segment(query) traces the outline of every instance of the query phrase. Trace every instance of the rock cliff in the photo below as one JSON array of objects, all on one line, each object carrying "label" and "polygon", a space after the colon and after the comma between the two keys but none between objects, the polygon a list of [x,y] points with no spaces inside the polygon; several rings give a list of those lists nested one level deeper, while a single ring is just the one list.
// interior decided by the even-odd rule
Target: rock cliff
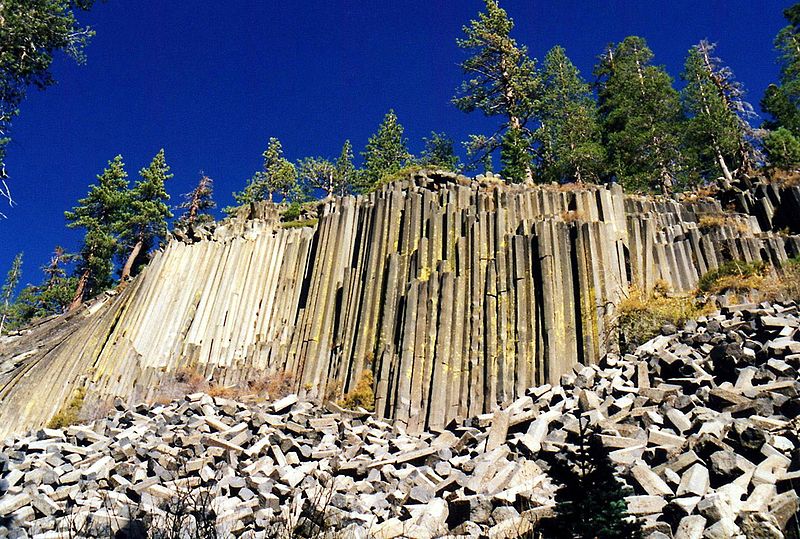
[{"label": "rock cliff", "polygon": [[285,376],[304,399],[336,398],[353,387],[365,369],[373,371],[377,415],[402,423],[410,431],[441,427],[454,418],[478,415],[520,397],[529,386],[556,381],[576,363],[593,364],[610,348],[614,306],[632,285],[648,290],[660,279],[676,290],[692,290],[701,274],[728,259],[764,260],[779,268],[782,260],[800,253],[800,237],[764,230],[757,215],[724,213],[718,201],[706,199],[678,201],[624,195],[617,185],[571,187],[506,185],[492,177],[473,179],[429,170],[385,186],[367,196],[330,199],[319,206],[319,222],[293,227],[281,223],[276,209],[268,205],[246,208],[241,216],[221,222],[209,237],[192,242],[173,239],[123,291],[102,298],[75,315],[43,321],[24,335],[0,341],[0,436],[43,425],[83,386],[87,405],[110,403],[116,395],[128,401],[153,398],[174,372],[188,368],[223,385],[240,385],[265,376]]}]

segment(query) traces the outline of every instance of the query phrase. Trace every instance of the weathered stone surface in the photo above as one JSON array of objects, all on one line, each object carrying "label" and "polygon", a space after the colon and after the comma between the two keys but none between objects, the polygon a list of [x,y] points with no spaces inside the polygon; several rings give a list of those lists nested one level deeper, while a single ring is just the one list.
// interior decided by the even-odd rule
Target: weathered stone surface
[{"label": "weathered stone surface", "polygon": [[[131,506],[157,516],[160,505],[184,493],[210,495],[219,528],[234,537],[250,537],[279,525],[299,506],[320,505],[315,510],[338,523],[335,531],[349,537],[369,532],[381,537],[434,537],[467,533],[477,536],[509,537],[552,512],[556,486],[546,471],[551,458],[577,449],[579,418],[591,425],[617,465],[617,473],[635,492],[627,498],[629,512],[645,519],[651,537],[736,537],[740,535],[779,537],[798,505],[797,418],[782,414],[786,404],[800,399],[795,377],[800,363],[787,360],[791,371],[773,362],[764,344],[774,336],[756,321],[760,315],[797,319],[797,305],[756,306],[707,317],[671,335],[659,337],[623,359],[609,354],[601,364],[582,365],[562,374],[562,385],[533,387],[507,406],[448,423],[435,431],[408,432],[403,426],[366,413],[319,406],[293,395],[271,403],[247,404],[195,392],[168,405],[126,407],[120,404],[109,417],[61,430],[43,429],[0,441],[0,512],[28,534],[59,533],[58,523],[72,517],[110,523]],[[732,334],[763,352],[736,360],[730,373],[716,373],[704,342],[696,346],[696,336],[706,335],[720,344]],[[644,378],[639,365],[649,365],[646,388],[636,385]],[[311,519],[302,526],[320,526]]]}]

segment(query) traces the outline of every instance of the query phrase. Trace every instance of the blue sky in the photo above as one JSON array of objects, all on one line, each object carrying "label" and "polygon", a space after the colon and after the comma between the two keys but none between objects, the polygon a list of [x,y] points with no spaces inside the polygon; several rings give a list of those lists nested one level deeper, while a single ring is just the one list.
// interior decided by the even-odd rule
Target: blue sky
[{"label": "blue sky", "polygon": [[[23,282],[38,282],[53,246],[60,244],[70,250],[78,249],[81,234],[64,228],[63,212],[74,205],[110,158],[121,152],[132,180],[162,146],[175,177],[168,187],[175,202],[196,183],[200,169],[214,178],[219,206],[231,204],[231,192],[242,188],[259,165],[268,137],[279,137],[289,159],[311,155],[336,156],[347,137],[359,152],[388,109],[394,108],[406,130],[412,152],[421,150],[421,139],[433,130],[446,132],[459,142],[470,133],[489,132],[495,123],[480,116],[463,114],[448,103],[462,77],[457,64],[463,56],[454,43],[463,25],[482,8],[480,0],[415,0],[371,1],[315,0],[280,2],[230,0],[226,2],[143,0],[132,2],[109,0],[82,17],[98,32],[89,47],[85,66],[59,56],[53,68],[59,83],[43,92],[31,91],[14,126],[7,164],[18,207],[1,209],[9,216],[0,222],[0,279],[18,251],[25,251]],[[784,23],[781,11],[791,3],[770,0],[648,1],[507,0],[502,3],[516,22],[515,37],[540,59],[552,45],[561,44],[588,80],[603,45],[634,34],[645,36],[656,58],[677,80],[688,48],[704,37],[719,43],[717,52],[743,82],[754,106],[778,73],[771,41]]]}]

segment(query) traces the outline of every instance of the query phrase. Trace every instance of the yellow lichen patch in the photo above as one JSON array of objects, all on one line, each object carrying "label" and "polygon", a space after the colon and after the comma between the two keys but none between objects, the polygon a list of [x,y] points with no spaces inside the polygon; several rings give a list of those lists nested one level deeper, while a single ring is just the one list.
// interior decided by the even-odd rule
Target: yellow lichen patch
[{"label": "yellow lichen patch", "polygon": [[62,407],[50,420],[47,424],[48,428],[65,428],[71,425],[78,423],[80,413],[83,407],[86,391],[85,387],[80,386],[74,390],[69,401],[65,403]]}]

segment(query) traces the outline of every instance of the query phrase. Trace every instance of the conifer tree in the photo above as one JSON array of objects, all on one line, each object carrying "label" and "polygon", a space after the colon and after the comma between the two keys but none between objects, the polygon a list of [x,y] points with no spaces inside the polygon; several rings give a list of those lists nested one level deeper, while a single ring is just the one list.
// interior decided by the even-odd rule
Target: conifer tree
[{"label": "conifer tree", "polygon": [[545,181],[568,182],[598,181],[604,166],[605,154],[601,141],[597,117],[596,104],[588,84],[583,81],[578,70],[570,60],[561,46],[556,46],[546,54],[542,68],[542,93],[537,114],[541,126],[534,135],[538,148],[537,154],[542,177]]},{"label": "conifer tree", "polygon": [[196,187],[190,192],[183,195],[184,201],[176,208],[185,211],[176,222],[176,226],[183,228],[198,225],[204,225],[214,221],[210,211],[217,207],[213,197],[213,180],[209,177],[201,172],[201,176]]},{"label": "conifer tree", "polygon": [[703,175],[715,170],[722,174],[726,183],[730,184],[733,180],[732,169],[742,168],[748,170],[754,168],[756,157],[752,140],[756,137],[747,120],[754,116],[752,106],[743,99],[744,91],[740,84],[736,82],[730,69],[722,65],[720,60],[714,56],[714,44],[704,40],[689,50],[682,77],[686,82],[681,98],[688,117],[686,133]]},{"label": "conifer tree", "polygon": [[76,286],[78,281],[77,277],[67,275],[64,265],[74,259],[74,255],[68,254],[61,247],[57,246],[49,264],[41,268],[46,278],[40,285],[28,285],[22,289],[11,307],[9,321],[9,327],[16,329],[22,328],[35,318],[61,314],[65,312],[74,296]]},{"label": "conifer tree", "polygon": [[770,164],[781,169],[788,170],[793,170],[800,166],[800,143],[786,127],[780,127],[773,131],[770,131],[764,139],[764,147],[767,154],[767,158]]},{"label": "conifer tree", "polygon": [[778,32],[774,44],[779,54],[780,73],[779,84],[772,84],[767,89],[761,103],[762,109],[772,117],[763,122],[765,127],[772,130],[782,127],[788,129],[795,138],[800,137],[800,2],[786,9],[783,13],[789,24]]},{"label": "conifer tree", "polygon": [[390,110],[385,116],[376,133],[371,136],[362,154],[364,162],[364,166],[359,175],[357,188],[362,191],[368,191],[376,187],[382,178],[398,171],[405,166],[412,157],[407,148],[407,140],[403,137],[404,129],[393,110]]},{"label": "conifer tree", "polygon": [[616,479],[613,465],[599,437],[587,429],[584,418],[579,418],[578,454],[558,454],[549,458],[550,469],[549,474],[560,486],[556,493],[555,517],[543,521],[540,530],[544,537],[578,539],[640,539],[643,535],[641,524],[629,518],[625,498],[631,492]]},{"label": "conifer tree", "polygon": [[[500,6],[497,0],[485,0],[485,12],[478,13],[478,18],[463,27],[465,37],[457,40],[457,45],[471,55],[460,64],[466,78],[453,102],[461,111],[470,112],[479,110],[489,117],[502,116],[505,120],[493,136],[472,136],[467,145],[468,151],[476,162],[482,162],[485,156],[502,146],[505,156],[503,160],[507,175],[513,181],[531,181],[533,176],[530,157],[531,133],[525,126],[533,114],[540,89],[540,82],[534,61],[530,58],[526,47],[519,45],[510,35],[515,23]],[[511,144],[518,145],[512,149]]]},{"label": "conifer tree", "polygon": [[2,335],[12,306],[12,300],[21,277],[21,270],[23,257],[23,253],[19,253],[15,257],[10,268],[5,281],[0,291],[0,320],[0,335]]},{"label": "conifer tree", "polygon": [[85,297],[92,297],[112,285],[113,258],[119,246],[115,234],[125,217],[126,206],[130,203],[127,176],[121,154],[108,162],[108,166],[97,178],[98,182],[90,186],[89,193],[70,211],[64,212],[70,228],[83,228],[85,232],[77,269],[79,276],[74,297],[68,309],[72,310],[79,307]]},{"label": "conifer tree", "polygon": [[599,79],[599,111],[609,163],[612,172],[628,191],[659,190],[665,194],[671,192],[677,177],[682,171],[681,156],[679,150],[679,131],[683,117],[678,94],[672,85],[672,80],[663,67],[651,65],[653,55],[643,38],[631,35],[618,44],[609,46],[595,71]]},{"label": "conifer tree", "polygon": [[344,143],[340,154],[335,163],[336,169],[342,185],[342,190],[341,194],[344,195],[351,191],[356,180],[357,172],[353,162],[354,156],[352,146],[348,138]]},{"label": "conifer tree", "polygon": [[129,200],[124,209],[124,213],[115,227],[119,235],[121,252],[125,260],[121,272],[120,279],[123,283],[130,277],[134,268],[149,251],[163,240],[168,230],[167,220],[173,216],[167,203],[170,197],[165,188],[165,183],[173,177],[166,162],[164,150],[162,148],[153,159],[148,167],[140,170],[139,178],[128,195]]},{"label": "conifer tree", "polygon": [[461,168],[460,160],[455,153],[454,142],[447,134],[432,132],[430,138],[424,138],[424,148],[419,160],[419,163],[424,166],[433,167],[454,172],[459,172]]},{"label": "conifer tree", "polygon": [[[269,139],[267,149],[261,154],[264,160],[262,170],[255,173],[243,191],[233,194],[237,204],[242,205],[265,200],[273,201],[274,195],[278,194],[284,198],[288,198],[297,188],[297,171],[294,164],[285,158],[280,141],[274,137]],[[225,208],[226,213],[232,213],[235,208]]]},{"label": "conifer tree", "polygon": [[56,82],[51,69],[52,62],[58,51],[66,53],[79,63],[84,62],[84,49],[94,32],[88,27],[81,26],[76,17],[76,11],[89,9],[93,5],[93,0],[4,0],[0,5],[0,196],[12,200],[6,181],[7,175],[5,164],[6,149],[10,140],[10,130],[13,119],[19,114],[19,108],[26,95],[28,87],[33,87],[42,90]]},{"label": "conifer tree", "polygon": [[300,183],[312,189],[320,189],[324,191],[327,197],[331,197],[336,193],[341,193],[344,189],[344,184],[339,176],[337,166],[330,161],[321,157],[308,157],[302,159],[297,165]]}]

